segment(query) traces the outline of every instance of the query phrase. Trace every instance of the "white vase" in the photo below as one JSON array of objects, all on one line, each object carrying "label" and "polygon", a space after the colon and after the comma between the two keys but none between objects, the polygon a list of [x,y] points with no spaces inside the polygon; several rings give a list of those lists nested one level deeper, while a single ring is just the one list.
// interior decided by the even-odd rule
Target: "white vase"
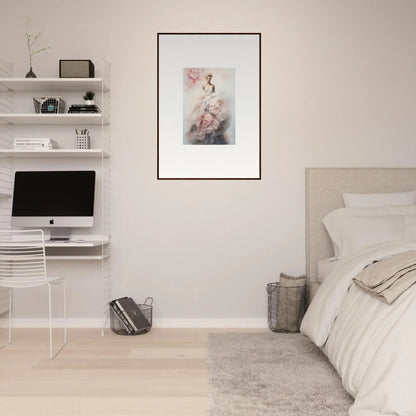
[{"label": "white vase", "polygon": [[84,104],[87,105],[93,105],[95,104],[94,100],[84,100]]}]

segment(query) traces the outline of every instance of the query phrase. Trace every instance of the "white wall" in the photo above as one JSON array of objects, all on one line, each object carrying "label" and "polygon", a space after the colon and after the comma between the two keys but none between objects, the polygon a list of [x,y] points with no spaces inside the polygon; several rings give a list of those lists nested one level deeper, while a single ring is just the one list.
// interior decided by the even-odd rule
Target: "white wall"
[{"label": "white wall", "polygon": [[[328,0],[280,1],[216,0],[100,1],[96,0],[63,2],[2,0],[0,14],[0,56],[15,62],[15,76],[24,76],[28,69],[23,35],[26,14],[33,19],[33,29],[46,30],[40,42],[54,47],[50,54],[36,58],[34,69],[38,76],[58,76],[58,59],[90,58],[97,64],[103,55],[112,62],[113,204],[113,296],[128,295],[140,300],[151,294],[155,299],[155,318],[264,318],[266,305],[265,283],[276,280],[280,271],[297,274],[304,272],[304,167],[309,166],[416,166],[416,48],[416,3],[412,0]],[[262,181],[156,181],[156,36],[157,32],[262,32]],[[76,306],[76,293],[71,293],[73,310]]]}]

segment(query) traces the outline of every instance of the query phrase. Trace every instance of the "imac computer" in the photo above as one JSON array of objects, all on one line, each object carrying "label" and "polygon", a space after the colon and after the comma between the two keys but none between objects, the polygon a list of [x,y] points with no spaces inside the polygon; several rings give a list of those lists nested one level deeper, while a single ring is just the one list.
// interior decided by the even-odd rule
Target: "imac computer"
[{"label": "imac computer", "polygon": [[50,228],[51,234],[51,240],[69,240],[69,227],[93,227],[95,180],[96,175],[95,171],[16,171],[14,178],[14,185],[12,209],[12,226],[19,227],[44,228]]}]

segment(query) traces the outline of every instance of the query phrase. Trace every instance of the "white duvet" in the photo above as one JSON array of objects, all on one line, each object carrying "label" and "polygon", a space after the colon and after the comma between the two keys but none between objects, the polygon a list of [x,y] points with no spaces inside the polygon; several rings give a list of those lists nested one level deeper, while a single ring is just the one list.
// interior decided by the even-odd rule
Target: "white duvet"
[{"label": "white duvet", "polygon": [[316,345],[322,348],[340,375],[345,389],[356,399],[349,411],[349,416],[416,416],[416,285],[410,288],[393,303],[389,305],[365,293],[352,284],[352,278],[360,271],[374,261],[396,254],[416,249],[416,241],[398,242],[370,247],[357,254],[346,257],[339,262],[320,287],[306,313],[301,326],[301,332],[311,338]]}]

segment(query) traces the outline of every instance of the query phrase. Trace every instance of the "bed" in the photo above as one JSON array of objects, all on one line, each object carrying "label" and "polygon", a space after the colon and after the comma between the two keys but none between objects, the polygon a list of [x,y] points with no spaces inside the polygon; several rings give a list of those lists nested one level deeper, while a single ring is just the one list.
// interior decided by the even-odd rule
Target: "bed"
[{"label": "bed", "polygon": [[[368,294],[353,284],[352,279],[361,271],[374,262],[405,253],[416,252],[416,239],[408,238],[404,240],[372,245],[345,256],[335,256],[333,244],[321,220],[335,210],[344,206],[342,193],[380,193],[412,191],[416,189],[416,168],[307,168],[306,173],[306,270],[310,306],[302,323],[301,332],[309,337],[322,349],[341,376],[344,388],[356,399],[349,411],[349,416],[416,416],[416,285],[412,286],[390,305]],[[322,285],[318,278],[321,270],[327,270]],[[400,216],[395,214],[393,208],[394,220]]]}]

